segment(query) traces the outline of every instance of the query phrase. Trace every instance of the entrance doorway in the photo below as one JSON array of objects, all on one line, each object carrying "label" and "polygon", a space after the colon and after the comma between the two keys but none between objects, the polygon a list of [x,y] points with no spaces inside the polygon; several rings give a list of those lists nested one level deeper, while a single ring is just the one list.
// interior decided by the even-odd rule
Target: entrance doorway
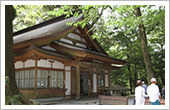
[{"label": "entrance doorway", "polygon": [[88,95],[88,74],[86,73],[80,73],[80,94],[87,95]]}]

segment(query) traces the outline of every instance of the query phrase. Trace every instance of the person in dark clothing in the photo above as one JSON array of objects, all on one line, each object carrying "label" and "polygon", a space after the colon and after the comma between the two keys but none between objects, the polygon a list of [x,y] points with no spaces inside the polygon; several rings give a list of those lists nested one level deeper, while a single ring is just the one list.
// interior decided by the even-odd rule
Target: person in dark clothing
[{"label": "person in dark clothing", "polygon": [[[147,95],[147,86],[143,80],[142,82],[142,86],[145,90],[145,94]],[[147,97],[144,98],[147,99]]]},{"label": "person in dark clothing", "polygon": [[162,89],[162,96],[165,100],[165,84]]}]

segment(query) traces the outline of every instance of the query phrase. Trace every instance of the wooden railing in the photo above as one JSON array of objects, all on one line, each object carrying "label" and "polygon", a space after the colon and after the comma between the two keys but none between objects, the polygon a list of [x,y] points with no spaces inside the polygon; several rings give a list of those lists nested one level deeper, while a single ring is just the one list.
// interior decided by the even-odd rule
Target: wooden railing
[{"label": "wooden railing", "polygon": [[[132,96],[126,96],[128,97],[122,96],[113,96],[99,95],[99,105],[128,105],[128,98],[131,98],[129,97],[134,98],[136,97]],[[145,105],[151,105],[151,104],[148,98],[146,101],[145,99]],[[165,105],[165,100],[164,99],[160,99],[160,101],[161,105]]]},{"label": "wooden railing", "polygon": [[103,95],[99,95],[99,105],[128,105],[128,97],[118,96],[109,96]]}]

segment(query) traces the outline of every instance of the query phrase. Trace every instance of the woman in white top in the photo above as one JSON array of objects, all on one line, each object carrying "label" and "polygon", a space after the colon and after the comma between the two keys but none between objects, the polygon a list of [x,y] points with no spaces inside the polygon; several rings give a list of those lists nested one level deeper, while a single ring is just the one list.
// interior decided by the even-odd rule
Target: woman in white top
[{"label": "woman in white top", "polygon": [[145,97],[149,97],[145,94],[145,89],[141,86],[142,84],[141,80],[138,80],[137,83],[137,87],[135,89],[135,98],[136,102],[135,105],[144,105],[145,103]]}]

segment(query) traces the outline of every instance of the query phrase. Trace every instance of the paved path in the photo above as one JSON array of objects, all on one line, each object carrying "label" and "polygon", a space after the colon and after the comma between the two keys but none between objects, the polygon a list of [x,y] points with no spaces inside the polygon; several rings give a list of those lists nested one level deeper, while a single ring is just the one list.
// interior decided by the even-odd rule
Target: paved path
[{"label": "paved path", "polygon": [[40,105],[98,105],[98,100],[99,102],[98,97],[83,97],[83,98],[79,100],[71,99],[70,97],[66,97],[65,99],[62,97],[58,97],[54,98],[50,98],[36,99],[29,99],[35,103],[38,103],[39,101]]},{"label": "paved path", "polygon": [[[99,105],[99,98],[97,97],[84,97],[79,100],[71,99],[70,97],[66,97],[64,100],[64,97],[57,97],[53,98],[49,98],[35,99],[29,99],[35,103],[40,103],[40,105]],[[128,105],[133,105],[133,102],[134,98],[128,98]]]}]

